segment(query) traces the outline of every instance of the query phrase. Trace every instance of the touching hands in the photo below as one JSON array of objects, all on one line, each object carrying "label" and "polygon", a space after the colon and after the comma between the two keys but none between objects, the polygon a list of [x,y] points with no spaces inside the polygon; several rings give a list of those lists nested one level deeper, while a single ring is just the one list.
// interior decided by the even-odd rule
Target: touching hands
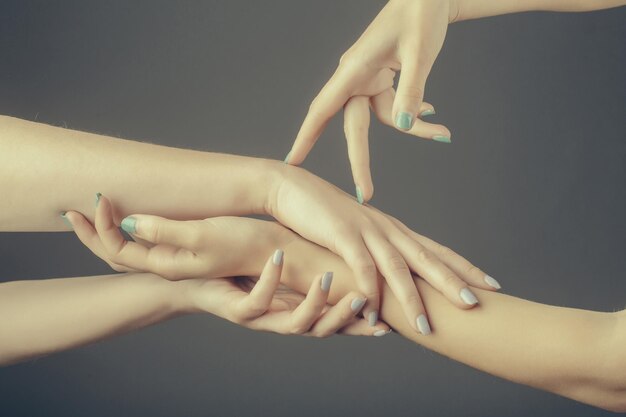
[{"label": "touching hands", "polygon": [[[427,123],[419,117],[435,114],[433,106],[423,101],[426,81],[434,62],[442,47],[448,25],[456,16],[456,3],[452,0],[390,0],[361,36],[343,55],[335,72],[313,101],[285,162],[296,166],[302,163],[332,117],[344,107],[344,127],[357,197],[361,201],[370,201],[374,192],[369,163],[368,134],[370,105],[381,122],[415,136],[446,143],[450,142],[450,131],[443,125]],[[396,92],[393,87],[394,73],[400,69],[401,73]]]}]

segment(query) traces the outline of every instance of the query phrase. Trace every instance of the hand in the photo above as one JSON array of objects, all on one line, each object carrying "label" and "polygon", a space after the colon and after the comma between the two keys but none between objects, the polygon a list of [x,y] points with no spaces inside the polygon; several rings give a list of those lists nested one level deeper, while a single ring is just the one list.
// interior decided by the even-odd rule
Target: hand
[{"label": "hand", "polygon": [[[336,333],[349,335],[380,336],[387,335],[391,331],[385,323],[379,323],[373,328],[364,320],[356,317],[365,303],[365,297],[357,292],[352,292],[343,297],[335,306],[328,305],[327,301],[332,282],[332,273],[328,272],[318,276],[313,282],[306,297],[280,284],[283,266],[283,250],[276,250],[266,262],[257,282],[249,277],[223,278],[201,278],[178,281],[172,284],[176,287],[174,303],[178,312],[208,312],[250,329],[286,334],[297,334],[318,337],[327,337]],[[127,270],[131,268],[113,263],[106,257],[107,248],[114,233],[117,243],[124,238],[116,228],[100,234],[83,215],[77,212],[68,212],[64,215],[71,224],[80,240],[96,255],[118,269]],[[112,222],[110,206],[108,210],[101,211],[95,218],[106,223]],[[164,248],[164,244],[158,244],[149,250],[159,251]],[[211,264],[207,264],[208,275],[217,275],[209,270]],[[129,247],[136,247],[137,243],[129,242]],[[162,252],[166,261],[171,257]],[[236,248],[229,248],[232,252],[236,252]],[[183,269],[188,265],[182,263]],[[146,262],[147,256],[141,259]],[[104,204],[109,202],[104,198]],[[189,271],[185,270],[183,276]]]},{"label": "hand", "polygon": [[[448,25],[456,16],[456,4],[451,0],[390,0],[357,41],[344,53],[335,72],[313,101],[285,162],[296,166],[302,163],[332,117],[343,107],[344,111],[344,127],[357,197],[360,201],[370,201],[374,191],[369,164],[368,135],[370,105],[381,122],[413,135],[449,144],[451,133],[445,126],[422,121],[419,117],[435,114],[433,106],[422,101],[428,75],[443,44]],[[397,91],[393,87],[393,79],[397,70],[401,70]]]}]

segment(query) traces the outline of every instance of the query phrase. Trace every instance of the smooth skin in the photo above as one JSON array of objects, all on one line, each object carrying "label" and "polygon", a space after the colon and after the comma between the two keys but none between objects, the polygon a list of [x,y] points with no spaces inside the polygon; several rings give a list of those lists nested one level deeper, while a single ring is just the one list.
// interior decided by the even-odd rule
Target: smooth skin
[{"label": "smooth skin", "polygon": [[[460,362],[511,381],[531,386],[612,411],[626,411],[626,312],[604,313],[541,304],[479,288],[474,288],[481,305],[467,313],[455,308],[437,291],[422,279],[415,277],[414,284],[426,295],[425,300],[428,310],[432,312],[433,333],[429,336],[418,334],[406,323],[399,301],[386,283],[383,289],[381,317],[396,331],[408,339]],[[345,301],[345,295],[356,289],[355,277],[349,267],[333,253],[306,240],[276,223],[243,218],[214,218],[206,221],[223,226],[217,229],[203,227],[201,223],[178,222],[151,216],[136,215],[138,227],[137,233],[144,237],[159,235],[161,241],[186,243],[188,239],[197,240],[206,235],[207,240],[220,239],[215,233],[221,233],[227,238],[244,230],[254,230],[267,241],[284,248],[287,257],[281,282],[297,291],[306,291],[311,284],[311,277],[323,267],[334,270],[334,284],[329,296],[329,303]],[[254,271],[262,270],[263,262],[259,247],[243,245],[238,262],[227,262],[226,267],[232,267],[234,274],[244,272],[254,276]],[[104,246],[112,237],[86,222],[76,226],[76,232],[83,242],[90,242],[84,237],[98,234]],[[164,263],[176,263],[176,253],[160,254]],[[137,260],[144,265],[135,264],[131,266],[150,268],[149,254]],[[101,249],[87,245],[97,255],[108,261]],[[81,214],[73,213],[74,220]],[[211,264],[211,260],[205,258],[204,262]],[[180,251],[189,250],[181,245]],[[103,210],[98,215],[108,215]]]},{"label": "smooth skin", "polygon": [[176,219],[199,219],[227,215],[267,214],[305,238],[338,254],[352,268],[360,290],[368,299],[362,314],[375,326],[378,317],[380,288],[379,269],[401,302],[407,319],[416,332],[427,316],[421,297],[411,278],[411,271],[419,274],[447,297],[457,308],[468,309],[476,305],[461,296],[471,290],[467,285],[492,289],[486,274],[452,251],[421,235],[410,233],[394,219],[368,206],[360,205],[354,198],[306,170],[277,161],[172,148],[114,138],[41,124],[0,115],[0,189],[4,195],[0,202],[0,231],[52,231],[69,230],[58,214],[70,209],[93,214],[93,196],[98,192],[118,202],[113,217],[116,222],[133,213],[144,213]]},{"label": "smooth skin", "polygon": [[[302,163],[322,133],[330,119],[343,108],[344,112],[344,128],[357,199],[361,202],[367,202],[373,197],[374,188],[370,169],[368,135],[370,120],[370,107],[381,122],[408,134],[442,143],[451,143],[451,133],[447,126],[425,122],[422,118],[436,113],[434,107],[423,100],[428,76],[443,45],[448,25],[455,22],[489,16],[537,10],[575,12],[597,10],[626,5],[624,0],[420,0],[390,0],[358,39],[342,56],[334,73],[312,102],[286,160],[288,164],[297,165]],[[394,77],[398,70],[400,74],[396,92],[394,88]]]}]

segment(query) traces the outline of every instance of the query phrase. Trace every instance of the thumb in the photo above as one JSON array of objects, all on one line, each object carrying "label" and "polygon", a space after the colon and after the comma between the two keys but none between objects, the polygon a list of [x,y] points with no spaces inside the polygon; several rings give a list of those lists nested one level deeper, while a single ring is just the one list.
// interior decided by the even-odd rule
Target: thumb
[{"label": "thumb", "polygon": [[157,216],[137,214],[134,214],[123,219],[121,223],[121,228],[126,232],[134,236],[155,244],[166,244],[187,249],[194,250],[201,239],[199,228],[194,226],[195,221],[180,221],[172,220]]},{"label": "thumb", "polygon": [[418,64],[413,62],[403,63],[402,68],[395,97],[392,111],[394,123],[396,128],[403,131],[407,131],[411,129],[418,113],[423,99],[426,79],[427,75],[427,71],[421,70]]}]

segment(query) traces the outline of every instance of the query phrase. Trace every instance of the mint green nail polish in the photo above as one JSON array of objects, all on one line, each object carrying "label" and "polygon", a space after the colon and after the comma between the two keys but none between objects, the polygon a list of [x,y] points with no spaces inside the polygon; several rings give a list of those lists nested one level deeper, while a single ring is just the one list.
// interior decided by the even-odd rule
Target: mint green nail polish
[{"label": "mint green nail polish", "polygon": [[451,139],[447,136],[441,135],[435,135],[431,138],[435,141],[442,143],[451,143]]},{"label": "mint green nail polish", "polygon": [[66,216],[66,213],[68,212],[64,212],[60,214],[60,216],[66,225],[73,229],[73,228],[72,224],[71,224]]},{"label": "mint green nail polish", "polygon": [[95,206],[97,207],[99,203],[100,199],[102,196],[102,194],[100,193],[96,193],[95,200]]},{"label": "mint green nail polish", "polygon": [[274,254],[272,260],[273,264],[278,266],[282,264],[283,260],[283,256],[284,254],[283,250],[279,249],[277,249]]},{"label": "mint green nail polish", "polygon": [[121,225],[122,230],[129,234],[133,234],[136,233],[136,225],[137,221],[135,218],[131,217],[127,217],[122,220]]},{"label": "mint green nail polish", "polygon": [[284,163],[287,164],[289,163],[289,161],[291,154],[291,150],[286,156],[284,160]]},{"label": "mint green nail polish", "polygon": [[425,335],[429,335],[431,332],[431,328],[429,324],[428,320],[424,314],[422,314],[417,317],[416,322],[417,327],[421,334]]},{"label": "mint green nail polish", "polygon": [[322,277],[321,283],[321,287],[322,291],[327,292],[329,291],[332,283],[333,277],[333,272],[325,272]]},{"label": "mint green nail polish", "polygon": [[363,204],[364,202],[363,195],[361,190],[359,186],[356,186],[356,194],[357,200],[359,204]]},{"label": "mint green nail polish", "polygon": [[435,110],[433,109],[427,109],[420,113],[420,116],[425,117],[423,116],[428,116],[436,114]]},{"label": "mint green nail polish", "polygon": [[411,127],[413,122],[413,118],[411,114],[406,112],[399,112],[396,117],[395,123],[397,128],[398,128],[402,130],[409,130]]}]

